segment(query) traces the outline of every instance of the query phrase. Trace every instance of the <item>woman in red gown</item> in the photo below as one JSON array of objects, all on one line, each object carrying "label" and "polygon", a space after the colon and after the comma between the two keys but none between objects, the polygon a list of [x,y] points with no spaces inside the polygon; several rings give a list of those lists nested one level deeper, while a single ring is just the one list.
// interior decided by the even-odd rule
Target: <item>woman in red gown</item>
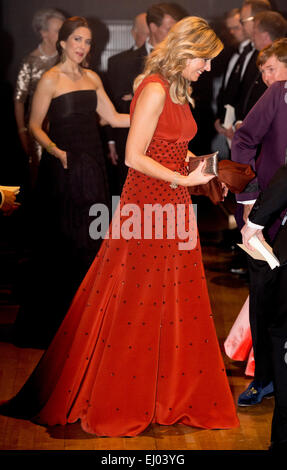
[{"label": "woman in red gown", "polygon": [[[149,57],[143,74],[136,79],[135,94],[131,107],[131,125],[126,152],[126,163],[130,168],[119,205],[102,246],[82,283],[60,328],[36,369],[19,393],[2,407],[2,411],[46,425],[66,424],[81,420],[82,428],[87,432],[102,436],[135,436],[142,432],[152,423],[167,425],[178,423],[206,429],[233,428],[239,424],[218,343],[211,312],[195,218],[187,186],[207,183],[211,177],[203,174],[203,163],[189,176],[186,167],[188,158],[193,157],[188,150],[188,142],[196,134],[196,125],[189,107],[190,81],[196,81],[203,71],[210,71],[210,60],[222,50],[222,44],[204,19],[189,16],[176,24],[165,39]],[[167,210],[156,212],[154,217],[149,210],[154,205]]]}]

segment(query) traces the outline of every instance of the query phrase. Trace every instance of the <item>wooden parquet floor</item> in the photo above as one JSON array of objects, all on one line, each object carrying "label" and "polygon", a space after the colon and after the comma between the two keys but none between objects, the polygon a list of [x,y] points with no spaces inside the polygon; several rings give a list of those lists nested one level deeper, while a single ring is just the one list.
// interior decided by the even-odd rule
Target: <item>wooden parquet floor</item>
[{"label": "wooden parquet floor", "polygon": [[[252,407],[237,409],[241,427],[230,430],[202,430],[181,425],[169,426],[153,425],[139,436],[132,438],[100,438],[84,433],[78,423],[50,428],[39,426],[27,421],[0,416],[0,450],[5,451],[27,450],[36,451],[74,451],[78,450],[99,451],[135,451],[142,450],[169,451],[173,450],[224,451],[266,451],[270,444],[270,429],[274,403],[273,399],[263,400],[262,404]],[[223,343],[248,294],[248,283],[235,275],[229,274],[228,269],[232,254],[206,242],[203,246],[203,256],[216,329],[221,347],[232,392],[236,403],[239,394],[245,389],[251,379],[244,374],[246,364],[232,361],[224,354]],[[32,349],[21,349],[9,343],[9,330],[17,312],[17,306],[5,301],[2,296],[0,308],[0,400],[8,399],[18,390],[34,368],[42,354],[42,350]]]}]

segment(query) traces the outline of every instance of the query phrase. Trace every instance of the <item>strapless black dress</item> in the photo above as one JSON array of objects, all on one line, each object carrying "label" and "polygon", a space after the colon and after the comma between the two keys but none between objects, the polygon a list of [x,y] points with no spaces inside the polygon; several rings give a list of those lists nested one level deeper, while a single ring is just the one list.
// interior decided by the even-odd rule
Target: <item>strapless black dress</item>
[{"label": "strapless black dress", "polygon": [[46,152],[42,158],[39,178],[38,191],[46,202],[47,207],[52,208],[51,218],[56,225],[56,237],[60,235],[64,242],[69,248],[69,255],[81,265],[85,274],[101,244],[101,240],[92,240],[89,234],[89,225],[92,220],[89,214],[90,207],[96,203],[108,204],[108,189],[106,173],[106,167],[104,159],[101,140],[99,135],[96,111],[97,103],[97,95],[95,90],[83,90],[63,94],[52,100],[48,115],[50,126],[49,134],[52,141],[56,143],[59,148],[67,152],[68,170],[64,169],[60,161]]},{"label": "strapless black dress", "polygon": [[52,100],[48,113],[50,126],[49,137],[61,149],[67,152],[68,169],[64,169],[60,160],[44,151],[40,164],[34,202],[33,218],[36,223],[33,238],[33,261],[30,265],[30,272],[26,279],[28,285],[23,289],[24,296],[14,328],[19,342],[42,345],[48,344],[63,318],[76,291],[100,247],[102,239],[92,239],[88,230],[94,218],[89,213],[91,206],[98,203],[110,206],[106,166],[99,131],[96,111],[97,103],[97,95],[95,90],[81,90],[60,95]]}]

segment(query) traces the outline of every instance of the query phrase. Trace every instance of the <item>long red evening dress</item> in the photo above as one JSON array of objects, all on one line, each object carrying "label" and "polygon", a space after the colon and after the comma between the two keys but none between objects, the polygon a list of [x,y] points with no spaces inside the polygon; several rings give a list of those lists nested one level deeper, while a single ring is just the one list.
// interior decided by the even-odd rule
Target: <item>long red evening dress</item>
[{"label": "long red evening dress", "polygon": [[[134,210],[134,226],[124,230],[124,236],[118,237],[116,227],[114,235],[104,241],[101,248],[83,281],[61,326],[33,374],[18,394],[6,405],[14,415],[49,425],[72,423],[80,419],[83,430],[101,436],[134,436],[142,432],[152,423],[167,425],[178,423],[201,428],[231,428],[239,425],[220,350],[212,317],[194,214],[185,223],[192,233],[195,246],[189,249],[178,249],[183,236],[168,234],[170,220],[163,216],[165,237],[160,237],[160,230],[152,236],[128,238],[129,231],[143,230],[144,208],[148,204],[170,204],[174,209],[178,203],[185,211],[179,212],[177,223],[189,215],[190,197],[187,189],[183,187],[172,189],[168,183],[130,169],[123,191],[120,204],[121,214],[120,225],[129,220],[131,207],[141,208],[139,213]],[[151,82],[159,82],[166,90],[166,101],[152,140],[146,153],[161,164],[184,174],[188,142],[196,134],[196,125],[188,105],[175,104],[170,100],[168,84],[156,74],[145,79],[136,91],[131,107],[132,114],[138,97],[145,85]],[[135,220],[142,220],[138,226]]]}]

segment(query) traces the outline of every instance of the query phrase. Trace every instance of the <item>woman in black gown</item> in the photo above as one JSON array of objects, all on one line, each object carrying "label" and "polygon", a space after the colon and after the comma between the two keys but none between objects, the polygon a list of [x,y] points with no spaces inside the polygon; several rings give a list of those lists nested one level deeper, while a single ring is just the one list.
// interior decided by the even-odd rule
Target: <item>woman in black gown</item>
[{"label": "woman in black gown", "polygon": [[[33,254],[29,273],[26,277],[20,309],[15,323],[14,342],[19,345],[46,347],[60,324],[79,285],[100,247],[101,239],[91,239],[89,232],[89,226],[93,220],[89,213],[91,206],[97,202],[109,206],[109,197],[103,152],[98,131],[97,113],[115,127],[129,127],[129,115],[117,113],[105,92],[99,76],[83,66],[91,45],[91,31],[85,19],[80,17],[72,17],[65,21],[60,31],[57,45],[61,61],[42,76],[34,96],[30,121],[30,131],[45,150],[41,160],[34,201],[34,209]],[[49,122],[49,135],[41,128],[46,115]]]}]

